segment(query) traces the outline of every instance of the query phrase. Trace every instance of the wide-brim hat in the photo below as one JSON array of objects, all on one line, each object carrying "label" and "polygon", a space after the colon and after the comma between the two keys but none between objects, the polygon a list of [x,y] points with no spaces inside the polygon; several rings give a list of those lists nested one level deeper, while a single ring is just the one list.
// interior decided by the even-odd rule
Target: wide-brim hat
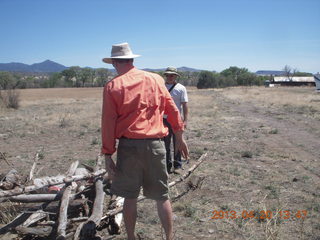
[{"label": "wide-brim hat", "polygon": [[130,47],[128,43],[120,43],[122,44],[118,44],[112,45],[111,56],[112,57],[104,58],[102,59],[104,63],[112,64],[112,59],[132,59],[138,57],[140,57],[140,55],[133,54]]},{"label": "wide-brim hat", "polygon": [[175,75],[180,76],[180,75],[177,70],[176,68],[172,67],[168,67],[164,73],[164,75],[168,74],[172,74]]}]

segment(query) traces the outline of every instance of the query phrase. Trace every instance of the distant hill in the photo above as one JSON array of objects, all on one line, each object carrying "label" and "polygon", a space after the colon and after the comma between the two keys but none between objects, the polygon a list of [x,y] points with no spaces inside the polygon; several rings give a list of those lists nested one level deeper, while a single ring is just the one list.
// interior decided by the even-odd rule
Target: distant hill
[{"label": "distant hill", "polygon": [[50,60],[46,60],[46,61],[40,63],[36,63],[31,65],[20,63],[14,63],[16,62],[10,63],[0,63],[0,71],[19,72],[29,72],[42,73],[59,72],[64,70],[68,68],[67,67],[58,63],[54,62]]},{"label": "distant hill", "polygon": [[273,75],[274,76],[281,76],[285,75],[285,72],[283,71],[267,70],[259,70],[258,72],[257,70],[255,74],[261,76]]}]

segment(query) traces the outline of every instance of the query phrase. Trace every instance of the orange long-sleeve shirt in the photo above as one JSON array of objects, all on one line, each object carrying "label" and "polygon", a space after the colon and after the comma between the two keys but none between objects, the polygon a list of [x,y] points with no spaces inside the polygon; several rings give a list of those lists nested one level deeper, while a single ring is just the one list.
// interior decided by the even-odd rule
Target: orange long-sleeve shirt
[{"label": "orange long-sleeve shirt", "polygon": [[168,129],[163,124],[163,115],[165,114],[174,131],[183,130],[183,124],[178,110],[168,91],[165,86],[163,78],[159,75],[134,68],[124,74],[116,77],[105,85],[103,93],[102,120],[101,128],[102,136],[102,148],[101,152],[104,154],[113,154],[116,150],[116,139],[123,137],[136,139],[151,138],[162,138],[168,134]]}]

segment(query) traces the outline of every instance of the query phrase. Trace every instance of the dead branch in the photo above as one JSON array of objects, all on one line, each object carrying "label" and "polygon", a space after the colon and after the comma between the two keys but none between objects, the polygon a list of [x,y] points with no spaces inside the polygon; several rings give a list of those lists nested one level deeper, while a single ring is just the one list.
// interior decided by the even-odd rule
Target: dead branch
[{"label": "dead branch", "polygon": [[196,162],[193,166],[188,169],[186,173],[185,173],[178,179],[168,184],[170,185],[167,186],[171,187],[175,185],[180,182],[184,181],[187,177],[191,175],[191,174],[203,161],[206,158],[207,154],[208,153],[204,153]]},{"label": "dead branch", "polygon": [[8,165],[9,166],[13,167],[13,164],[10,164],[7,160],[4,153],[0,152],[0,159],[3,159]]},{"label": "dead branch", "polygon": [[37,164],[39,160],[39,152],[37,152],[35,156],[35,160],[34,161],[31,169],[29,175],[29,181],[30,181],[32,180],[34,176],[34,172]]}]

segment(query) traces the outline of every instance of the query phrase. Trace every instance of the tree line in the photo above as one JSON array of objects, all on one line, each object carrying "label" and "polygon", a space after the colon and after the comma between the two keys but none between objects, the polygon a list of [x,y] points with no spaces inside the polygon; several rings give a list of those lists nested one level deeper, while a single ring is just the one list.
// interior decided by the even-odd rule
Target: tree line
[{"label": "tree line", "polygon": [[69,68],[57,73],[32,73],[34,74],[26,73],[4,72],[0,72],[0,90],[14,89],[37,88],[44,88],[85,87],[97,87],[104,86],[104,84],[114,76],[113,72],[107,69],[103,68],[94,69],[88,68],[81,68],[76,66]]},{"label": "tree line", "polygon": [[[35,88],[81,87],[100,87],[104,86],[106,82],[112,79],[117,74],[113,71],[103,68],[94,69],[90,68],[81,68],[77,66],[73,66],[58,73],[29,74],[25,73],[0,72],[0,90],[12,89]],[[186,86],[195,86],[200,89],[205,88],[220,88],[234,86],[248,86],[257,85],[259,86],[264,84],[265,80],[269,80],[270,76],[258,76],[245,68],[241,68],[234,66],[232,66],[220,72],[210,71],[198,71],[192,72],[188,71],[180,72],[180,77],[177,81]],[[305,73],[301,73],[295,70],[294,73],[288,65],[284,69],[287,75],[293,75],[297,76],[307,74]],[[156,72],[163,76],[163,72]]]}]

